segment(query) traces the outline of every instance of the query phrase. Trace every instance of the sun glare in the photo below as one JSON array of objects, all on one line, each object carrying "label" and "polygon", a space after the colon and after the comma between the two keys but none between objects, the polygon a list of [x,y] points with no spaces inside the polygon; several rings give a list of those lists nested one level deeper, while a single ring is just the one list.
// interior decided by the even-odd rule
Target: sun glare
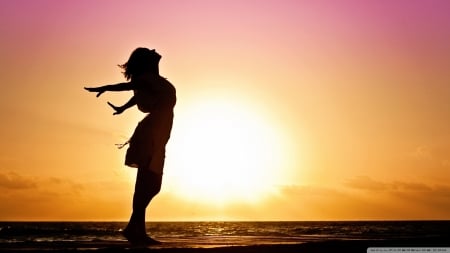
[{"label": "sun glare", "polygon": [[177,143],[172,148],[170,154],[174,161],[170,171],[171,176],[176,182],[177,194],[187,198],[219,204],[227,203],[231,201],[258,201],[274,186],[282,173],[283,161],[283,144],[275,128],[256,111],[252,111],[250,107],[236,101],[226,101],[217,99],[199,103],[191,108],[181,119],[177,121],[178,125],[173,134],[173,141]]}]

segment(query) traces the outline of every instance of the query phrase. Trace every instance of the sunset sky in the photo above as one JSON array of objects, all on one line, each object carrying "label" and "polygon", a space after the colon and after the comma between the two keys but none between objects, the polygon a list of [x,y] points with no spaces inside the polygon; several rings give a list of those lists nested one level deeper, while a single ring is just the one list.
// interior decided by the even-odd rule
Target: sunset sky
[{"label": "sunset sky", "polygon": [[123,104],[133,93],[106,93],[98,98],[82,88],[125,81],[117,65],[125,62],[136,47],[154,48],[161,54],[160,71],[177,89],[174,126],[167,150],[162,190],[148,208],[148,221],[181,220],[304,220],[429,219],[450,219],[450,0],[376,0],[372,1],[336,0],[180,0],[116,1],[0,0],[0,116],[0,220],[125,220],[129,217],[136,170],[123,165],[126,149],[117,149],[114,144],[125,142],[144,115],[135,108],[115,117],[106,103]]}]

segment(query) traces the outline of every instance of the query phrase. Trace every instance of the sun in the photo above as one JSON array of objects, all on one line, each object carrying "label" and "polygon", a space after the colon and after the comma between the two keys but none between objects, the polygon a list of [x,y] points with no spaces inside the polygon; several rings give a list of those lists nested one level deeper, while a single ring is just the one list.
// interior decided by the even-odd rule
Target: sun
[{"label": "sun", "polygon": [[283,155],[283,143],[274,124],[270,122],[248,104],[233,100],[216,98],[199,102],[190,107],[188,111],[176,122],[171,139],[174,143],[168,152],[171,163],[169,171],[172,182],[176,187],[176,194],[185,198],[212,203],[221,204],[236,201],[259,201],[267,191],[271,191],[283,173],[282,169],[284,160]]}]

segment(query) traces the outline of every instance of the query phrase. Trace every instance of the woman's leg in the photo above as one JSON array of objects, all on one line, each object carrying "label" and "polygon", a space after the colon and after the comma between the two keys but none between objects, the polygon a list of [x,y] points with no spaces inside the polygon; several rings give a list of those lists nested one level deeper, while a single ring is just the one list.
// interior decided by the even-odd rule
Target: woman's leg
[{"label": "woman's leg", "polygon": [[135,190],[133,198],[133,212],[127,227],[124,232],[125,235],[129,241],[133,241],[138,242],[143,240],[147,237],[146,233],[145,224],[145,217],[146,209],[153,197],[157,195],[161,188],[162,175],[155,174],[147,169],[139,168],[137,174],[136,181]]}]

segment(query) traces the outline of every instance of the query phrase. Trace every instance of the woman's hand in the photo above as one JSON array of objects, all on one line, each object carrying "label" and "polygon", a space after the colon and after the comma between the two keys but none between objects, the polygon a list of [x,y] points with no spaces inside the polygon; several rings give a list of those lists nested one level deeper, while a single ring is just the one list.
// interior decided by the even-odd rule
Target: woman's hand
[{"label": "woman's hand", "polygon": [[116,106],[109,102],[106,103],[116,111],[112,114],[114,115],[116,115],[121,114],[124,110],[125,112],[125,108]]},{"label": "woman's hand", "polygon": [[103,87],[84,87],[84,89],[90,92],[97,92],[96,98],[97,97],[98,97],[103,93],[106,91]]}]

